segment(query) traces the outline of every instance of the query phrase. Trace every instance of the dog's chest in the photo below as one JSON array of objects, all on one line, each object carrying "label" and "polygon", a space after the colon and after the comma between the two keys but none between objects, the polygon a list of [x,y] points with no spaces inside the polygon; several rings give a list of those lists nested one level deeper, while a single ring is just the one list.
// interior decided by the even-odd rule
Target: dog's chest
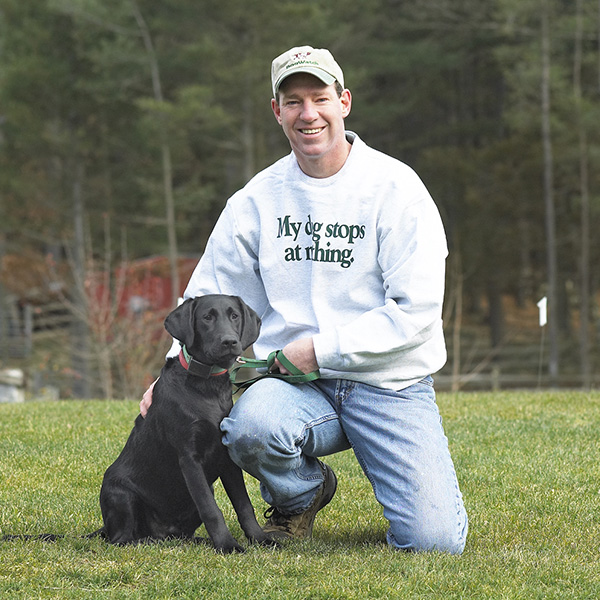
[{"label": "dog's chest", "polygon": [[227,452],[221,441],[222,434],[220,428],[220,419],[216,420],[199,417],[192,423],[191,440],[195,453],[205,464],[209,464],[213,461],[219,461],[222,457],[227,455]]}]

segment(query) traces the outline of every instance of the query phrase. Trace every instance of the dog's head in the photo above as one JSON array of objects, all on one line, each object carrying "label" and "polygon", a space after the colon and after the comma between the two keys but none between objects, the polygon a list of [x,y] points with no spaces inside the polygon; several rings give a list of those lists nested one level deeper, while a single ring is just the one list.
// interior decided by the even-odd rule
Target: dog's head
[{"label": "dog's head", "polygon": [[166,317],[164,325],[167,331],[176,339],[183,343],[194,358],[208,364],[213,364],[228,368],[239,354],[257,340],[259,333],[261,321],[257,314],[237,296],[219,295],[206,295],[186,300]]}]

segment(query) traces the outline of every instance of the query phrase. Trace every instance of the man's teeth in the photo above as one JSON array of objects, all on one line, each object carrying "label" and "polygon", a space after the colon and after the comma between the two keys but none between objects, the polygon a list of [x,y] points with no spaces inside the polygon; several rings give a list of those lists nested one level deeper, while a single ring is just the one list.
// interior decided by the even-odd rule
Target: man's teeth
[{"label": "man's teeth", "polygon": [[304,134],[313,134],[318,133],[323,129],[321,128],[318,128],[314,129],[303,129],[300,131]]}]

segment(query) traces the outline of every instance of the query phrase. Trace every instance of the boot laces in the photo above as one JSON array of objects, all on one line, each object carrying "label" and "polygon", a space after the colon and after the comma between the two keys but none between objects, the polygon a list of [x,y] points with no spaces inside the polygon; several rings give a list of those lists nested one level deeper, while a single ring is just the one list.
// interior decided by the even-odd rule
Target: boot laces
[{"label": "boot laces", "polygon": [[264,517],[269,521],[266,525],[275,527],[283,529],[289,532],[291,531],[291,517],[282,513],[275,507],[271,505],[264,513]]}]

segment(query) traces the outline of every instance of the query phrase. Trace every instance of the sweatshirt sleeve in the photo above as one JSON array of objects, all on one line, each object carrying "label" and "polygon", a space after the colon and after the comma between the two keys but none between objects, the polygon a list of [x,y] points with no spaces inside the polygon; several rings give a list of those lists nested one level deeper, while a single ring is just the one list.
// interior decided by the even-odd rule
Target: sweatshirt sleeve
[{"label": "sweatshirt sleeve", "polygon": [[[260,315],[264,310],[266,301],[258,261],[258,236],[253,236],[253,232],[258,231],[258,227],[246,228],[245,235],[241,231],[230,200],[218,220],[209,239],[204,253],[194,271],[184,293],[184,299],[207,294],[226,294],[239,296]],[[249,220],[255,217],[249,215],[243,216]]]},{"label": "sweatshirt sleeve", "polygon": [[[437,207],[423,186],[423,196],[403,210],[388,206],[378,232],[379,242],[378,261],[384,288],[384,302],[347,323],[317,334],[313,339],[317,361],[321,369],[337,373],[376,371],[390,371],[399,360],[405,369],[410,370],[410,361],[421,360],[424,350],[445,355],[441,322],[447,248],[445,235]],[[423,366],[415,366],[415,374]]]}]

